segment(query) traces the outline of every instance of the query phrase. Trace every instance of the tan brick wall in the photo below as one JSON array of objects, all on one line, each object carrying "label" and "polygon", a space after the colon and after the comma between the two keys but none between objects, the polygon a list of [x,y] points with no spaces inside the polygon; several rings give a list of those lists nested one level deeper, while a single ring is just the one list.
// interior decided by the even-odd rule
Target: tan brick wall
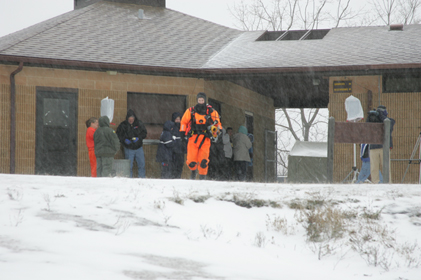
[{"label": "tan brick wall", "polygon": [[[357,97],[361,102],[364,110],[365,118],[368,112],[367,99],[368,95],[366,91],[370,90],[373,92],[372,107],[376,108],[379,103],[386,106],[390,117],[396,120],[393,133],[393,141],[394,147],[391,153],[391,159],[409,159],[421,130],[420,122],[421,118],[421,93],[381,93],[379,98],[378,90],[379,80],[381,86],[381,77],[377,76],[360,76],[356,77],[331,77],[330,82],[329,105],[329,114],[337,121],[346,121],[346,113],[344,105],[345,99],[351,95]],[[353,163],[353,144],[336,144],[334,151],[334,182],[341,182],[351,170]],[[391,167],[393,183],[400,183],[408,165],[408,161],[392,161]],[[352,80],[353,88],[352,93],[333,93],[333,81],[337,80]],[[414,183],[418,182],[419,174],[419,165],[415,164],[411,164],[405,179],[405,183]],[[357,144],[357,167],[361,169],[361,161],[359,157],[360,148]]]},{"label": "tan brick wall", "polygon": [[[10,86],[5,84],[0,84],[0,144],[1,142],[0,149],[0,173],[10,173]],[[0,74],[0,82],[3,78]]]},{"label": "tan brick wall", "polygon": [[[72,88],[115,91],[175,94],[195,94],[200,91],[203,91],[204,85],[203,79],[170,77],[162,76],[154,76],[140,75],[125,73],[117,73],[117,75],[110,75],[105,72],[61,69],[56,69],[24,66],[22,71],[16,75],[16,85],[22,85],[52,87]],[[0,65],[0,84],[10,84],[10,75],[18,66]]]},{"label": "tan brick wall", "polygon": [[[204,90],[204,79],[140,75],[119,73],[113,75],[103,72],[76,70],[56,69],[24,66],[22,71],[15,76],[17,93],[17,116],[16,173],[29,174],[35,174],[35,121],[36,86],[78,89],[78,147],[77,172],[78,176],[89,176],[90,172],[88,155],[85,140],[86,127],[85,121],[92,116],[99,117],[100,111],[100,100],[107,97],[115,100],[115,108],[113,122],[117,124],[111,127],[116,130],[118,124],[125,119],[127,108],[127,92],[142,92],[149,93],[190,95],[189,102],[195,102],[196,93]],[[0,154],[2,158],[0,165],[0,172],[8,173],[10,169],[10,75],[18,67],[11,65],[0,65],[0,117],[1,141]],[[161,174],[156,172],[157,168],[155,163],[156,147],[152,145],[144,148],[147,162],[146,171],[148,177],[159,175]],[[121,150],[115,158],[124,158]]]},{"label": "tan brick wall", "polygon": [[36,103],[35,86],[26,86],[18,85],[16,88],[16,167],[15,172],[18,174],[34,174],[35,170],[35,139],[36,117],[35,119],[36,111],[35,103]]},{"label": "tan brick wall", "polygon": [[[16,161],[15,172],[18,174],[34,174],[35,170],[35,87],[16,85],[16,146],[15,163]],[[0,173],[9,173],[10,169],[10,85],[0,85],[0,131],[1,139],[0,152],[1,158],[0,169]]]},{"label": "tan brick wall", "polygon": [[[255,149],[255,169],[254,173],[257,180],[263,180],[264,129],[274,130],[274,113],[273,100],[231,83],[223,81],[204,81],[203,79],[140,75],[117,73],[117,75],[110,75],[105,72],[57,69],[24,66],[22,71],[16,75],[17,95],[17,137],[16,172],[22,174],[35,174],[35,121],[36,86],[78,89],[78,139],[77,172],[78,176],[89,176],[90,172],[88,155],[85,140],[86,127],[84,122],[92,116],[99,117],[101,99],[108,97],[115,100],[115,108],[112,128],[116,129],[118,124],[125,119],[127,107],[127,92],[139,92],[165,94],[177,94],[188,95],[187,105],[192,106],[196,104],[196,94],[201,91],[206,92],[209,97],[221,102],[224,115],[222,122],[224,127],[231,126],[236,131],[245,121],[245,111],[252,112],[254,117]],[[0,150],[2,157],[0,172],[9,173],[10,163],[10,75],[18,66],[0,65],[0,121],[2,143]],[[160,166],[155,161],[156,145],[145,145],[146,169],[147,177],[160,177]],[[188,169],[184,168],[183,178],[187,178],[189,174]],[[116,154],[116,158],[124,158],[123,151]]]}]

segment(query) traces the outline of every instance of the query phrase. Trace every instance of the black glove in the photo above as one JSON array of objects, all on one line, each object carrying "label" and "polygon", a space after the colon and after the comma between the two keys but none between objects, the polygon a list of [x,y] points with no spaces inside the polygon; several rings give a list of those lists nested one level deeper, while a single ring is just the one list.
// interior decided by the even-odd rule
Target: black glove
[{"label": "black glove", "polygon": [[187,139],[184,131],[180,131],[180,136],[182,144],[182,145],[186,150],[187,146]]}]

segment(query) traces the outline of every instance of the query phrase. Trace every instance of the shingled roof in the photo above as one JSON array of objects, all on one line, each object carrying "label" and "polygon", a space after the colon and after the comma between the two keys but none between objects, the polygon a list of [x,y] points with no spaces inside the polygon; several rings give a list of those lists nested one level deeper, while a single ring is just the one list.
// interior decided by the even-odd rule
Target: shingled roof
[{"label": "shingled roof", "polygon": [[[165,68],[169,71],[186,70],[204,73],[214,73],[287,72],[322,71],[348,69],[357,70],[390,68],[421,68],[421,25],[406,25],[403,31],[390,31],[387,26],[369,27],[337,28],[330,30],[324,38],[318,40],[256,41],[266,31],[255,31],[249,32],[236,30],[180,13],[164,7],[157,7],[101,1],[83,8],[75,10],[12,34],[0,38],[0,61],[25,61],[30,63],[47,64],[73,63],[76,67],[85,63],[98,64],[106,64],[110,67],[136,67],[140,71],[144,67]],[[144,10],[145,19],[138,18],[139,8]]]},{"label": "shingled roof", "polygon": [[406,25],[402,31],[390,31],[389,26],[367,27],[337,28],[330,30],[323,39],[317,40],[256,41],[262,32],[247,32],[242,34],[206,63],[202,68],[301,68],[306,67],[310,68],[325,67],[353,67],[357,66],[377,68],[385,67],[390,68],[408,66],[417,64],[421,67],[421,25]]},{"label": "shingled roof", "polygon": [[[108,2],[102,1],[83,8],[75,10],[4,37],[0,39],[0,55],[89,62],[110,63],[129,65],[186,68],[200,68],[226,45],[240,35],[242,32],[161,7],[156,7]],[[138,9],[144,9],[145,19],[138,19]]]}]

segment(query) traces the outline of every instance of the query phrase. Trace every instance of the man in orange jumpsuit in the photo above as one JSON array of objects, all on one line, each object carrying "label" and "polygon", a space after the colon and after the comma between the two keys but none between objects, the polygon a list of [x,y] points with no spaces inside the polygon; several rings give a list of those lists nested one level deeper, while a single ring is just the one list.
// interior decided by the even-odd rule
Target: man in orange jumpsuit
[{"label": "man in orange jumpsuit", "polygon": [[95,132],[99,125],[98,119],[94,117],[92,117],[86,121],[87,130],[86,135],[86,144],[88,148],[89,157],[90,161],[91,173],[91,177],[97,177],[97,163],[94,148],[94,140],[93,136]]},{"label": "man in orange jumpsuit", "polygon": [[199,179],[205,179],[208,171],[209,155],[209,151],[211,143],[212,131],[214,137],[217,136],[218,131],[222,130],[220,119],[218,112],[209,105],[206,105],[206,94],[200,91],[197,95],[197,100],[198,104],[186,110],[180,122],[180,135],[184,135],[188,138],[187,153],[187,164],[191,171],[192,169],[191,180],[196,178],[197,170],[199,173]]}]

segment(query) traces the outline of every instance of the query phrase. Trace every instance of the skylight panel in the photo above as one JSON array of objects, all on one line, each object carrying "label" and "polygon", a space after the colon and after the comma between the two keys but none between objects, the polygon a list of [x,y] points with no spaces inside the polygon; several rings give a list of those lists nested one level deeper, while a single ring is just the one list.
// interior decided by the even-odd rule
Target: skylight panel
[{"label": "skylight panel", "polygon": [[331,29],[316,29],[312,30],[299,30],[277,31],[267,31],[259,37],[256,41],[279,41],[302,40],[319,40],[324,38],[330,30]]}]

